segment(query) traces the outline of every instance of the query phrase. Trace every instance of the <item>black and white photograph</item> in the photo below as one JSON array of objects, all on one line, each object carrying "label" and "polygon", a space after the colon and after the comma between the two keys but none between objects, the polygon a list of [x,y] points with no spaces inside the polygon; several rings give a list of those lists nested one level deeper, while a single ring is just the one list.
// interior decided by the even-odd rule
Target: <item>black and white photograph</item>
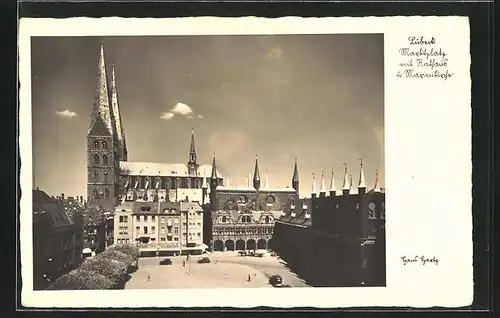
[{"label": "black and white photograph", "polygon": [[[444,19],[438,32],[426,18],[215,18],[206,17],[150,20],[113,18],[105,19],[23,20],[20,30],[20,126],[22,200],[20,222],[24,303],[45,307],[195,307],[220,306],[243,307],[421,306],[434,305],[452,306],[469,302],[472,285],[472,251],[470,207],[470,144],[465,137],[470,133],[470,86],[467,24],[461,19]],[[448,30],[463,30],[464,38],[444,36]],[[448,114],[455,109],[444,130],[441,114]]]},{"label": "black and white photograph", "polygon": [[385,286],[384,130],[384,67],[382,34],[314,35],[98,37],[32,37],[33,147],[33,251],[34,289],[130,289]]}]

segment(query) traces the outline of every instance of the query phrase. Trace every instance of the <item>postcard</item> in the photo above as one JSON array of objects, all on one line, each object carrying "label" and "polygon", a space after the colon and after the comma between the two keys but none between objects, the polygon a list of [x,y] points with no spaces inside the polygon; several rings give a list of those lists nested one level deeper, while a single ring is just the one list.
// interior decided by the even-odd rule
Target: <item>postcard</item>
[{"label": "postcard", "polygon": [[468,306],[473,302],[473,283],[470,36],[467,17],[402,17],[316,18],[199,17],[158,19],[118,18],[20,19],[19,43],[21,195],[20,223],[22,304],[27,307],[48,308],[234,307],[249,308],[260,306],[276,308],[308,307],[323,308],[410,306],[415,308]]}]

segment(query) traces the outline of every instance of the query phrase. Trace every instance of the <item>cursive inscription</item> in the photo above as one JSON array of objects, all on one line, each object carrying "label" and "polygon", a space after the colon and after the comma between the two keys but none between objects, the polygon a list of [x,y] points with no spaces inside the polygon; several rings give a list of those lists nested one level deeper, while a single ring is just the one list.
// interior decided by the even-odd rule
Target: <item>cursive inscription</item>
[{"label": "cursive inscription", "polygon": [[413,36],[408,38],[408,46],[399,49],[399,54],[401,59],[398,65],[400,68],[395,75],[399,78],[416,79],[434,79],[449,80],[454,74],[448,70],[448,53],[443,49],[437,46],[437,40],[433,37],[429,38]]},{"label": "cursive inscription", "polygon": [[417,255],[413,257],[402,256],[401,259],[403,265],[406,265],[414,263],[418,264],[423,265],[431,264],[438,265],[440,261],[437,257],[433,256],[434,257],[420,256]]}]

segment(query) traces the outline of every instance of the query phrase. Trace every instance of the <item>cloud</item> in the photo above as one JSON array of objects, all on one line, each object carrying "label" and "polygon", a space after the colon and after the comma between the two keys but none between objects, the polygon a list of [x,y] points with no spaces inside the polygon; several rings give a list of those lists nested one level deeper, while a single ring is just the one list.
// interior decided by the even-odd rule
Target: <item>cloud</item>
[{"label": "cloud", "polygon": [[204,119],[204,116],[200,114],[199,115],[198,113],[197,118],[201,119]]},{"label": "cloud", "polygon": [[164,112],[161,117],[161,119],[170,120],[174,117],[174,114],[170,112]]},{"label": "cloud", "polygon": [[56,111],[56,115],[61,117],[68,118],[72,118],[79,115],[76,112],[70,111],[67,109],[63,111]]},{"label": "cloud", "polygon": [[185,117],[190,120],[193,119],[193,116],[189,115]]},{"label": "cloud", "polygon": [[183,115],[188,115],[192,113],[193,111],[191,107],[183,103],[179,102],[171,109],[171,112],[176,114]]},{"label": "cloud", "polygon": [[267,57],[269,58],[276,59],[280,59],[283,53],[281,48],[279,47],[274,47],[268,52]]}]

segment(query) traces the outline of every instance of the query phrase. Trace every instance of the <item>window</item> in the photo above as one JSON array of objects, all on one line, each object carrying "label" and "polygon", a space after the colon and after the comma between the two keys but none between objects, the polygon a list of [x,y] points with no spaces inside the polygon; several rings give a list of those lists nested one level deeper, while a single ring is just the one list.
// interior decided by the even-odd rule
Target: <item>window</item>
[{"label": "window", "polygon": [[105,155],[104,154],[102,158],[103,160],[103,164],[106,165],[108,164],[108,157]]},{"label": "window", "polygon": [[201,237],[201,232],[198,232],[197,235],[199,237]]},{"label": "window", "polygon": [[265,219],[265,223],[269,223],[269,216],[266,216]]},{"label": "window", "polygon": [[174,241],[179,241],[178,237],[176,237],[175,236]]},{"label": "window", "polygon": [[102,141],[102,147],[103,149],[107,149],[107,142],[106,141]]},{"label": "window", "polygon": [[[172,241],[172,237],[168,236],[170,237],[167,237],[167,241]],[[178,238],[175,238],[175,241],[178,241]]]},{"label": "window", "polygon": [[136,232],[139,233],[140,232],[140,228],[138,225],[136,228]]},{"label": "window", "polygon": [[155,231],[155,226],[152,226],[151,229],[151,233],[153,233],[154,235]]},{"label": "window", "polygon": [[95,200],[98,196],[98,190],[96,189],[93,190],[93,196]]},{"label": "window", "polygon": [[144,226],[144,234],[148,234],[148,227],[146,226]]},{"label": "window", "polygon": [[165,242],[165,237],[161,237],[160,240],[161,242]]},{"label": "window", "polygon": [[110,195],[110,193],[109,189],[105,189],[105,196],[107,199]]},{"label": "window", "polygon": [[223,216],[222,219],[222,221],[224,224],[227,220],[226,216]]},{"label": "window", "polygon": [[99,143],[96,139],[96,141],[94,141],[94,148],[97,149],[99,148]]},{"label": "window", "polygon": [[155,217],[154,214],[151,218],[153,222],[155,221]]},{"label": "window", "polygon": [[138,215],[136,215],[136,221],[140,221],[140,216]]},{"label": "window", "polygon": [[123,220],[125,220],[122,222],[128,222],[128,216],[123,216]]},{"label": "window", "polygon": [[148,216],[146,215],[144,215],[144,221],[148,221]]},{"label": "window", "polygon": [[371,202],[368,205],[368,215],[369,219],[376,219],[376,215],[375,208],[376,208],[375,203]]},{"label": "window", "polygon": [[174,233],[177,234],[178,234],[178,229],[179,231],[178,227],[175,227],[174,229]]},{"label": "window", "polygon": [[[124,217],[123,216],[119,216],[119,222],[124,222]],[[120,226],[120,228],[121,228],[121,227]]]},{"label": "window", "polygon": [[100,159],[99,161],[99,157],[96,153],[96,155],[94,155],[94,163],[95,165],[99,165]]}]

